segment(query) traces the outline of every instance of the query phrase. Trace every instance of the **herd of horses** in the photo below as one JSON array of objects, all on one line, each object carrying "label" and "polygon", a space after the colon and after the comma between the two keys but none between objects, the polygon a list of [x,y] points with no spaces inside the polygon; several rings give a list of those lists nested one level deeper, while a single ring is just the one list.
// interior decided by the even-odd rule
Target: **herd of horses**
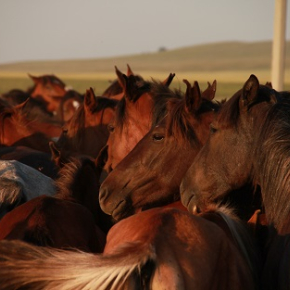
[{"label": "herd of horses", "polygon": [[290,289],[290,156],[290,92],[278,92],[268,83],[262,85],[254,74],[250,76],[239,91],[227,99],[219,102],[215,100],[217,85],[216,79],[202,91],[197,81],[184,80],[185,90],[169,88],[176,74],[170,73],[165,80],[144,80],[140,75],[136,75],[128,64],[126,74],[115,67],[116,78],[101,96],[96,96],[91,87],[83,95],[66,87],[65,83],[54,75],[30,76],[35,85],[26,91],[16,89],[3,94],[0,101],[0,289],[22,289],[176,289],[181,290],[232,289]]}]

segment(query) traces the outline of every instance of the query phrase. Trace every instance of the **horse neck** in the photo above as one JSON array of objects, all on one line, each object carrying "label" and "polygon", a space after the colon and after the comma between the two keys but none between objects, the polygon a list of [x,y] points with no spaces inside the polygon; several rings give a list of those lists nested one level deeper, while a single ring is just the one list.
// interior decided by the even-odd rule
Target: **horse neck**
[{"label": "horse neck", "polygon": [[231,210],[225,207],[220,207],[215,210],[200,214],[204,218],[216,224],[224,231],[227,236],[231,241],[238,248],[240,253],[244,258],[247,263],[252,274],[254,279],[258,286],[259,280],[259,274],[261,265],[259,253],[257,248],[255,244],[254,237],[252,236],[249,228],[231,212]]}]

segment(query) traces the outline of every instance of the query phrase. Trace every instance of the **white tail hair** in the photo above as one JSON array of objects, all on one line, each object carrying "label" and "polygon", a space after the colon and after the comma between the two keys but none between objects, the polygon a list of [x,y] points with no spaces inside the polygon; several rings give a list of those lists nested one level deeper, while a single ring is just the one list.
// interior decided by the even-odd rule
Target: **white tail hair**
[{"label": "white tail hair", "polygon": [[62,250],[45,247],[39,247],[20,241],[12,241],[2,240],[0,243],[0,284],[2,289],[10,290],[24,287],[25,289],[62,290],[78,289],[89,290],[93,289],[104,290],[108,289],[112,290],[124,288],[132,274],[136,271],[140,273],[143,265],[150,260],[155,260],[155,253],[153,247],[137,242],[124,244],[109,254],[94,254],[77,251]]}]

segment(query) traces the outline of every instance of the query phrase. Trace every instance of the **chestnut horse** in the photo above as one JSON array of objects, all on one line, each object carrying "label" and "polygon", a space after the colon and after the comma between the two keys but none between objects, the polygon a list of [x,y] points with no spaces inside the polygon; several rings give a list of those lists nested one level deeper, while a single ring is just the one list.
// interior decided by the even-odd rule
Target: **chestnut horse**
[{"label": "chestnut horse", "polygon": [[251,75],[242,88],[225,103],[211,126],[211,136],[190,167],[181,184],[181,200],[188,209],[206,210],[208,204],[220,201],[232,191],[250,182],[255,186],[260,186],[263,203],[270,229],[274,234],[269,236],[274,240],[267,242],[263,283],[263,289],[290,289],[289,260],[290,208],[289,148],[290,140],[290,92],[277,92],[268,85],[260,85],[256,75]]},{"label": "chestnut horse", "polygon": [[64,82],[54,75],[45,75],[36,77],[29,74],[29,76],[35,84],[29,91],[31,97],[42,101],[45,105],[48,112],[53,113],[57,111],[61,100],[64,95],[65,95],[67,91],[66,86]]},{"label": "chestnut horse", "polygon": [[[26,103],[27,101],[19,105],[13,107],[8,105],[1,102],[0,105],[0,147],[13,146],[26,146],[38,150],[46,152],[50,152],[49,145],[50,139],[51,141],[51,136],[46,133],[52,132],[51,129],[52,128],[49,123],[47,128],[45,125],[36,121],[32,121],[26,118],[24,114],[21,113],[22,108]],[[61,133],[61,129],[59,126],[55,127],[52,127],[57,129],[57,134]]]},{"label": "chestnut horse", "polygon": [[171,74],[162,82],[158,82],[154,81],[150,82],[141,79],[132,74],[128,76],[121,73],[116,67],[116,72],[119,82],[123,88],[124,97],[120,101],[117,107],[115,115],[108,126],[110,133],[106,148],[108,157],[105,167],[105,171],[109,172],[128,154],[141,139],[150,129],[152,125],[155,108],[161,108],[168,98],[167,94],[162,95],[157,92],[157,90],[168,88],[173,79],[176,74]]},{"label": "chestnut horse", "polygon": [[180,199],[179,194],[179,186],[183,176],[209,135],[209,126],[215,115],[220,105],[212,101],[215,92],[208,96],[209,99],[203,98],[197,82],[194,83],[193,87],[185,80],[187,87],[185,98],[177,97],[177,93],[163,88],[163,94],[167,96],[167,101],[162,103],[164,106],[155,111],[156,117],[164,116],[161,120],[153,123],[153,127],[134,148],[114,169],[103,182],[100,189],[100,204],[104,212],[112,215],[114,219],[118,220],[142,210],[157,206],[168,204]]},{"label": "chestnut horse", "polygon": [[134,215],[119,222],[111,229],[108,235],[104,253],[100,255],[38,247],[18,241],[0,241],[0,282],[2,287],[6,289],[21,289],[25,287],[29,289],[92,289],[106,290],[125,289],[169,289],[188,290],[192,289],[201,290],[227,290],[258,289],[259,281],[259,265],[257,256],[250,236],[243,224],[228,212],[221,209],[210,212],[201,217],[190,214],[186,212],[167,208],[155,208]]},{"label": "chestnut horse", "polygon": [[[119,100],[124,96],[124,88],[118,77],[117,78],[117,79],[111,82],[111,83],[107,89],[102,93],[102,96]],[[143,81],[143,79],[141,76],[137,75],[134,74],[130,66],[127,63],[127,77],[134,75],[136,79],[140,80],[138,81]],[[121,73],[115,65],[115,71],[117,75]]]},{"label": "chestnut horse", "polygon": [[83,102],[84,100],[84,96],[76,91],[71,89],[72,90],[67,91],[65,95],[62,98],[59,104],[56,114],[57,119],[62,123],[60,124],[64,124],[70,120],[79,107]]},{"label": "chestnut horse", "polygon": [[115,108],[119,101],[105,97],[96,97],[92,88],[91,88],[84,94],[84,100],[72,117],[65,126],[62,134],[57,142],[58,147],[65,151],[69,151],[88,155],[95,158],[97,157],[101,148],[103,148],[107,141],[109,134],[107,127],[115,113]]},{"label": "chestnut horse", "polygon": [[102,252],[105,242],[105,233],[95,224],[100,224],[103,214],[100,209],[98,202],[99,176],[101,170],[97,166],[94,161],[87,157],[72,157],[60,170],[60,176],[56,183],[57,192],[53,197],[46,195],[49,193],[39,188],[35,187],[35,191],[42,195],[30,200],[8,212],[0,221],[0,239],[18,239],[38,245],[62,248],[77,248],[85,251],[94,252]]}]

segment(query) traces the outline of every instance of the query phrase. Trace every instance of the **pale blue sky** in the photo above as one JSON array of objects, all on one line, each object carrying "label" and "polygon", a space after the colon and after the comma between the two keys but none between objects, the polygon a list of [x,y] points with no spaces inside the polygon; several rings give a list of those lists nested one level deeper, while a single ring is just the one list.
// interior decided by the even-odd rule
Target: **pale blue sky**
[{"label": "pale blue sky", "polygon": [[[199,44],[231,40],[244,41],[272,40],[273,33],[274,0],[133,0],[0,0],[0,63],[30,60],[67,59],[84,58],[96,58],[157,51],[161,46],[170,49]],[[287,5],[287,21],[286,38],[290,40],[290,3]]]}]

